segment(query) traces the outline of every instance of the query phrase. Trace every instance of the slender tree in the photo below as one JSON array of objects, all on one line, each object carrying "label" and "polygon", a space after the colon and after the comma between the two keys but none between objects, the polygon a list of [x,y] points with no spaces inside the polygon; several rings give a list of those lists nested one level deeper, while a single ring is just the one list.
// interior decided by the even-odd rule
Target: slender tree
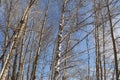
[{"label": "slender tree", "polygon": [[62,45],[63,33],[65,23],[64,25],[65,14],[64,16],[65,8],[67,0],[63,0],[62,8],[61,13],[62,14],[61,17],[59,27],[58,37],[57,44],[56,56],[55,61],[55,67],[54,80],[60,80],[60,61],[62,49]]},{"label": "slender tree", "polygon": [[112,41],[114,54],[115,67],[116,75],[116,80],[120,80],[117,78],[119,78],[118,69],[118,63],[117,52],[115,40],[113,28],[112,19],[111,12],[109,6],[109,0],[107,0],[106,3],[107,8],[108,12],[108,16],[109,20],[110,29]]}]

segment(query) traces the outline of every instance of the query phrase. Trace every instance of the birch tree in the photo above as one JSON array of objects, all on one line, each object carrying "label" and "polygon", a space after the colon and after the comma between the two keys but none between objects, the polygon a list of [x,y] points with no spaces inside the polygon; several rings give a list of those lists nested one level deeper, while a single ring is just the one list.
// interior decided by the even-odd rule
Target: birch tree
[{"label": "birch tree", "polygon": [[[10,52],[7,57],[5,63],[1,72],[0,77],[1,80],[5,80],[6,76],[10,66],[11,66],[11,59],[13,58],[15,49],[17,46],[19,42],[19,40],[21,36],[22,35],[24,30],[26,26],[27,21],[30,13],[30,10],[35,1],[30,1],[30,3],[28,7],[26,9],[23,17],[20,22],[18,27],[20,27],[20,28],[19,32],[14,33],[13,36],[14,34],[13,39],[14,40],[11,44],[11,47]],[[18,33],[18,34],[17,35],[17,33]]]}]

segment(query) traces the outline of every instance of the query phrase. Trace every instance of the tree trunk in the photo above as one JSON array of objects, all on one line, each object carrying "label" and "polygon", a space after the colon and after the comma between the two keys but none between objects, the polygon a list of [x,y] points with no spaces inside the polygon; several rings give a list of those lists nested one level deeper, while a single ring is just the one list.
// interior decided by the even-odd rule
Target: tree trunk
[{"label": "tree trunk", "polygon": [[[68,62],[67,64],[68,60],[67,59],[68,55],[67,51],[69,50],[70,44],[70,35],[69,33],[66,46],[66,50],[65,53],[66,51],[65,55],[64,59],[65,57],[64,67],[66,67],[67,67]],[[63,72],[63,76],[62,80],[67,80],[67,72],[66,68],[64,68]]]},{"label": "tree trunk", "polygon": [[23,69],[24,64],[23,59],[24,61],[24,53],[25,45],[26,35],[26,31],[28,30],[26,30],[23,35],[22,44],[20,55],[19,70],[18,71],[18,78],[17,79],[19,80],[23,80],[23,74],[24,76],[23,72],[24,68]]},{"label": "tree trunk", "polygon": [[11,80],[16,80],[17,76],[16,72],[17,70],[17,62],[18,58],[17,60],[18,56],[17,51],[16,49],[16,53],[14,61],[12,74]]},{"label": "tree trunk", "polygon": [[11,44],[10,53],[8,54],[5,62],[1,72],[0,75],[0,80],[5,80],[7,74],[12,62],[12,59],[14,55],[16,47],[17,47],[22,34],[23,34],[24,29],[25,29],[28,18],[31,10],[31,6],[33,5],[34,1],[30,2],[30,3],[28,7],[27,7],[23,17],[19,24],[18,28],[20,28],[18,33],[18,31],[15,31],[19,34],[14,33],[13,36],[14,34],[14,39],[12,40],[14,40]]},{"label": "tree trunk", "polygon": [[118,69],[118,65],[117,52],[115,40],[114,35],[113,27],[111,14],[109,6],[109,0],[107,0],[106,5],[107,5],[108,15],[110,26],[111,35],[113,47],[114,55],[115,66],[116,76],[116,80],[120,80],[117,78],[119,78]]},{"label": "tree trunk", "polygon": [[49,2],[48,0],[48,5],[46,10],[43,22],[41,30],[41,34],[39,40],[39,45],[36,56],[35,55],[35,59],[33,63],[33,67],[31,75],[31,80],[35,80],[36,78],[37,70],[39,59],[41,52],[41,46],[43,41],[42,40],[42,39],[44,35],[44,28],[46,23],[48,11]]},{"label": "tree trunk", "polygon": [[62,48],[61,50],[62,46],[62,41],[63,37],[62,33],[63,35],[64,23],[64,15],[66,3],[67,0],[63,0],[62,10],[61,21],[60,19],[59,29],[57,43],[57,47],[55,61],[55,68],[54,79],[52,80],[60,80],[60,62],[61,54]]}]

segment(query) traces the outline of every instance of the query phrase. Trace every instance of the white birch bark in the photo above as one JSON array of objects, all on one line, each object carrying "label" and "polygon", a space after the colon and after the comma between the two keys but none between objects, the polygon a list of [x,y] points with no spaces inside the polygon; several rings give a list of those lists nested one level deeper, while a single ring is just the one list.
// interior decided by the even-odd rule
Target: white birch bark
[{"label": "white birch bark", "polygon": [[31,1],[29,5],[26,9],[22,19],[19,24],[18,27],[20,28],[18,32],[18,34],[13,34],[14,36],[13,42],[11,44],[10,52],[7,56],[5,63],[0,74],[0,80],[5,80],[6,78],[6,76],[8,72],[10,65],[11,67],[12,59],[14,55],[15,50],[18,45],[20,38],[23,33],[23,32],[25,29],[28,18],[31,10],[32,4],[33,6],[34,1],[37,1],[35,0],[33,1]]},{"label": "white birch bark", "polygon": [[57,46],[56,55],[55,62],[56,60],[55,65],[55,67],[54,80],[60,80],[60,67],[61,59],[60,61],[61,56],[62,46],[63,32],[64,28],[64,23],[65,15],[64,15],[66,3],[67,3],[67,0],[63,0],[62,10],[61,21],[60,19],[59,30],[58,37]]}]

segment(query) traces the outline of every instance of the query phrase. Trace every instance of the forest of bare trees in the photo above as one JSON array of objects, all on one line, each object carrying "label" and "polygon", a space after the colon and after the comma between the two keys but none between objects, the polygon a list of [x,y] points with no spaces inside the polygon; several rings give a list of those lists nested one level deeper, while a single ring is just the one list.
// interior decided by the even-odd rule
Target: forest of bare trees
[{"label": "forest of bare trees", "polygon": [[0,0],[0,80],[120,80],[120,0]]}]

